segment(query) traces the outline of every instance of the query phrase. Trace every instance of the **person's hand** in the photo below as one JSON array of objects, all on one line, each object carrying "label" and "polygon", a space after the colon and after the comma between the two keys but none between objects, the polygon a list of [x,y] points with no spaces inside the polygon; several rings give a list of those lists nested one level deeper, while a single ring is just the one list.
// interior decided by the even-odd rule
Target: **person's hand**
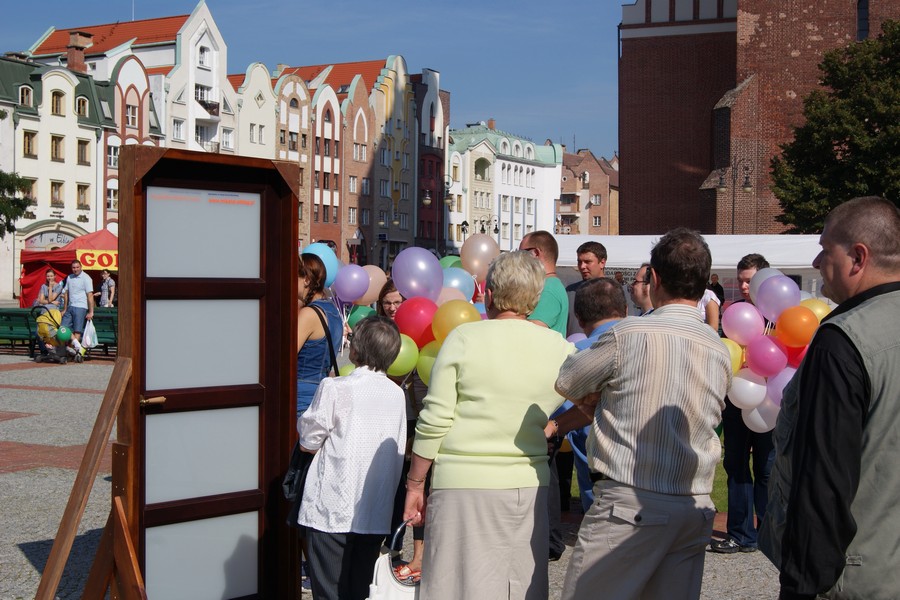
[{"label": "person's hand", "polygon": [[418,526],[424,524],[426,508],[426,500],[425,496],[424,483],[411,482],[407,480],[405,505],[403,516],[404,521],[408,521],[411,526]]},{"label": "person's hand", "polygon": [[93,310],[90,310],[87,314],[86,316],[86,320],[92,320],[93,316]]}]

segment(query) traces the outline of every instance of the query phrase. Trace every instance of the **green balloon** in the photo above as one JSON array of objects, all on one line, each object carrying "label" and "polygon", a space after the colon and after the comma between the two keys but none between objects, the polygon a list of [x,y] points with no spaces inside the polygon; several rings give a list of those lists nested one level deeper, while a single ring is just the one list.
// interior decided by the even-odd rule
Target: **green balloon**
[{"label": "green balloon", "polygon": [[355,328],[356,324],[362,319],[376,314],[375,310],[369,306],[359,305],[350,310],[348,318],[348,324],[351,328]]},{"label": "green balloon", "polygon": [[356,366],[351,363],[347,363],[339,367],[339,373],[338,371],[339,376],[345,376],[349,374],[354,370],[355,370]]},{"label": "green balloon", "polygon": [[60,327],[57,331],[56,335],[56,339],[62,342],[66,342],[70,340],[72,336],[72,333],[70,329],[65,327]]},{"label": "green balloon", "polygon": [[440,264],[443,269],[454,267],[462,268],[462,263],[460,257],[455,255],[450,255],[442,257],[439,261]]},{"label": "green balloon", "polygon": [[401,333],[401,347],[398,356],[388,369],[387,374],[393,376],[404,376],[414,369],[417,365],[419,353],[415,342],[407,335]]}]

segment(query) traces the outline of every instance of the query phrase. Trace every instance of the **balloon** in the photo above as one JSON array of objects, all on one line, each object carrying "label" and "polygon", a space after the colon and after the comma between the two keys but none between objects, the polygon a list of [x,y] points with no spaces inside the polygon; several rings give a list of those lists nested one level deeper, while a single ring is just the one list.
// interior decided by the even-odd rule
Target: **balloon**
[{"label": "balloon", "polygon": [[370,282],[369,275],[361,266],[354,264],[349,264],[339,269],[334,283],[333,288],[337,295],[342,301],[349,302],[353,302],[357,300],[367,292]]},{"label": "balloon", "polygon": [[486,316],[486,308],[483,302],[478,302],[473,304],[473,305],[482,317]]},{"label": "balloon", "polygon": [[754,339],[763,335],[765,328],[765,322],[761,314],[752,304],[745,302],[738,302],[729,306],[722,315],[722,329],[726,336],[740,345],[746,345]]},{"label": "balloon", "polygon": [[800,305],[810,309],[816,316],[819,322],[827,316],[831,312],[831,308],[827,303],[815,298],[808,298],[810,299],[801,300]]},{"label": "balloon", "polygon": [[432,329],[432,323],[438,308],[434,302],[425,297],[414,297],[403,302],[398,309],[394,319],[401,333],[411,338],[417,347],[423,347],[435,338]]},{"label": "balloon", "polygon": [[763,282],[772,277],[777,276],[782,276],[783,274],[780,270],[773,268],[765,268],[756,272],[750,281],[749,290],[751,301],[755,304],[757,304],[757,296],[759,288]]},{"label": "balloon", "polygon": [[471,274],[461,268],[454,267],[444,269],[443,274],[443,287],[448,288],[453,288],[458,290],[463,294],[464,298],[471,298],[475,292],[475,282]]},{"label": "balloon", "polygon": [[442,342],[453,329],[462,323],[481,321],[480,315],[473,305],[463,300],[451,300],[438,308],[433,320],[432,327],[435,340]]},{"label": "balloon", "polygon": [[313,254],[319,257],[322,261],[326,269],[326,274],[325,287],[330,287],[334,282],[340,268],[340,262],[332,249],[327,245],[323,243],[313,243],[303,249],[302,254]]},{"label": "balloon", "polygon": [[393,281],[401,295],[408,299],[416,297],[424,297],[432,301],[437,299],[443,286],[443,273],[437,258],[430,251],[417,247],[408,247],[400,252],[393,263],[392,272]]},{"label": "balloon", "polygon": [[339,376],[344,376],[348,375],[355,370],[356,366],[351,363],[347,363],[339,367],[339,373],[338,371]]},{"label": "balloon", "polygon": [[416,366],[418,358],[418,350],[414,341],[407,335],[401,334],[401,347],[397,357],[388,369],[387,374],[393,376],[403,376],[409,373]]},{"label": "balloon", "polygon": [[375,265],[366,265],[362,267],[366,272],[369,279],[369,283],[366,292],[356,302],[356,304],[363,305],[367,305],[376,302],[381,290],[387,281],[387,277],[382,269]]},{"label": "balloon", "polygon": [[788,352],[788,365],[794,368],[798,368],[804,357],[808,349],[808,346],[801,347],[797,348],[793,348],[788,346],[787,348]]},{"label": "balloon", "polygon": [[812,295],[808,292],[803,290],[800,291],[801,305],[803,301],[808,299],[812,299]]},{"label": "balloon", "polygon": [[737,373],[740,369],[744,361],[743,352],[743,348],[731,339],[726,338],[722,338],[722,341],[729,351],[731,362],[732,372]]},{"label": "balloon", "polygon": [[752,372],[749,368],[743,368],[733,377],[731,387],[728,392],[729,399],[736,407],[744,409],[751,409],[756,407],[765,399],[766,393],[766,382],[765,378]]},{"label": "balloon", "polygon": [[61,342],[67,342],[71,339],[72,335],[72,331],[66,327],[62,326],[57,329],[56,335],[56,339]]},{"label": "balloon", "polygon": [[450,300],[458,300],[467,301],[466,297],[457,289],[453,288],[444,287],[439,295],[436,303],[439,307]]},{"label": "balloon", "polygon": [[814,312],[805,306],[800,305],[788,308],[782,312],[776,323],[776,335],[786,346],[795,347],[802,347],[809,344],[819,324],[819,320]]},{"label": "balloon", "polygon": [[767,397],[773,401],[776,405],[780,406],[782,400],[784,387],[790,382],[796,372],[796,368],[787,367],[774,376],[769,378],[767,382]]},{"label": "balloon", "polygon": [[777,342],[769,336],[760,336],[747,345],[747,365],[753,372],[764,377],[770,377],[779,373],[787,366],[787,355]]},{"label": "balloon", "polygon": [[350,328],[353,329],[359,321],[369,316],[376,315],[376,310],[368,306],[358,306],[353,307],[350,311],[347,321]]},{"label": "balloon", "polygon": [[442,257],[439,261],[441,267],[445,269],[453,267],[461,267],[462,263],[460,257],[455,255],[449,255]]},{"label": "balloon", "polygon": [[742,409],[742,417],[744,422],[750,430],[758,433],[764,433],[772,430],[775,426],[780,407],[772,402],[770,398],[765,398],[761,404],[753,409]]},{"label": "balloon", "polygon": [[760,285],[755,303],[760,312],[770,321],[776,321],[785,309],[798,305],[800,301],[800,292],[796,283],[788,277],[782,275],[769,278]]},{"label": "balloon", "polygon": [[441,343],[435,340],[427,344],[420,350],[416,368],[420,378],[426,386],[430,385],[430,380],[432,368],[441,346]]},{"label": "balloon", "polygon": [[573,333],[566,338],[568,342],[575,343],[587,339],[587,336],[583,333]]},{"label": "balloon", "polygon": [[496,242],[491,236],[484,234],[474,234],[465,241],[461,249],[460,256],[462,267],[471,274],[479,281],[484,280],[491,262],[500,254],[500,249]]}]

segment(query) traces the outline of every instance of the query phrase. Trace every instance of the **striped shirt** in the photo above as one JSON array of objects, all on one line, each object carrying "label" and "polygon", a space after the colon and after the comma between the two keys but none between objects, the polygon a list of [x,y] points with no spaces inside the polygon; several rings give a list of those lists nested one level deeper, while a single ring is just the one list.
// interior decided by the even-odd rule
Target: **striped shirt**
[{"label": "striped shirt", "polygon": [[695,305],[670,304],[657,309],[650,316],[625,318],[603,335],[592,347],[569,357],[562,366],[556,386],[559,393],[579,404],[584,397],[600,391],[587,446],[590,469],[621,483],[659,493],[678,495],[710,494],[721,447],[715,428],[721,419],[725,396],[732,376],[728,351],[715,332],[700,319]]}]

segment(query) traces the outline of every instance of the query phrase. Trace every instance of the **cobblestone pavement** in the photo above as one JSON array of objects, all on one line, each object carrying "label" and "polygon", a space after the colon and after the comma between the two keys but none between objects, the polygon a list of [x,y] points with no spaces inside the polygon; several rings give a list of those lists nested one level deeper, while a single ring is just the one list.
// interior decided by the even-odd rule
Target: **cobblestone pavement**
[{"label": "cobblestone pavement", "polygon": [[[0,354],[0,600],[30,599],[34,596],[98,410],[112,369],[112,360],[92,360],[83,364],[45,365],[32,362],[19,351],[19,355]],[[722,555],[707,553],[702,598],[712,600],[772,599],[777,597],[777,572],[759,552],[750,554]],[[111,490],[108,452],[91,495],[57,594],[57,599],[79,598],[109,511]],[[561,560],[550,565],[550,599],[559,599],[572,546],[575,541],[580,515],[567,512],[564,516],[565,538],[569,547]],[[724,529],[724,515],[718,515],[715,528],[720,532]],[[300,597],[306,600],[312,595],[305,590]],[[404,556],[411,556],[411,548],[407,547]]]}]

